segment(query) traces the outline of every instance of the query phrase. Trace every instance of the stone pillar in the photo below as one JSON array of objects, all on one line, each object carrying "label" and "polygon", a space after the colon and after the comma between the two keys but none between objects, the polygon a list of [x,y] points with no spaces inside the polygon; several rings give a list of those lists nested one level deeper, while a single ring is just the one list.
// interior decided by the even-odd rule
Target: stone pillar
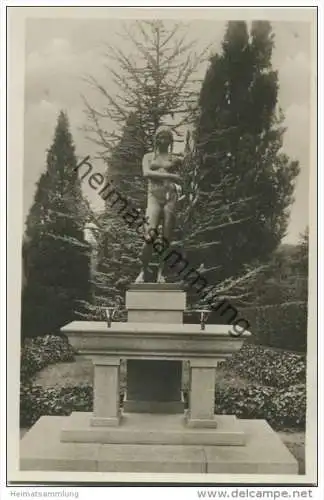
[{"label": "stone pillar", "polygon": [[214,415],[216,367],[218,362],[213,359],[190,359],[190,381],[189,404],[189,410],[187,414],[187,425],[191,427],[218,427]]},{"label": "stone pillar", "polygon": [[[184,409],[184,404],[182,400],[182,362],[165,360],[127,360],[127,393],[124,408],[124,412],[153,413],[182,413]],[[139,323],[166,323],[181,324],[183,320],[183,312],[185,308],[185,292],[176,284],[143,283],[131,286],[126,295],[126,305],[128,312],[128,322]]]},{"label": "stone pillar", "polygon": [[93,410],[93,415],[91,418],[91,426],[118,426],[120,421],[120,396],[119,392],[120,386],[120,359],[103,356],[100,356],[93,358],[94,368],[94,387]]}]

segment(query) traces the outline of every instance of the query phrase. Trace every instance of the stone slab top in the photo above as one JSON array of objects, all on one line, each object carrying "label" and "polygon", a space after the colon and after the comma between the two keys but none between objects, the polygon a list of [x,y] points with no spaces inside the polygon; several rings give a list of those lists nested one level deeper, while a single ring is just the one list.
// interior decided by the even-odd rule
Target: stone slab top
[{"label": "stone slab top", "polygon": [[[74,321],[61,328],[62,333],[88,333],[113,335],[117,333],[122,334],[135,334],[150,335],[154,334],[161,335],[168,335],[172,334],[179,335],[197,335],[206,336],[210,335],[224,337],[229,335],[229,331],[234,329],[229,325],[206,325],[204,330],[200,330],[200,324],[145,323],[119,322],[112,322],[111,327],[108,327],[106,322],[96,321]],[[242,335],[234,333],[233,336],[241,339],[251,336],[251,332],[244,331]]]},{"label": "stone slab top", "polygon": [[130,291],[164,291],[184,291],[182,285],[177,283],[153,283],[148,282],[144,283],[134,283],[129,286],[127,290]]}]

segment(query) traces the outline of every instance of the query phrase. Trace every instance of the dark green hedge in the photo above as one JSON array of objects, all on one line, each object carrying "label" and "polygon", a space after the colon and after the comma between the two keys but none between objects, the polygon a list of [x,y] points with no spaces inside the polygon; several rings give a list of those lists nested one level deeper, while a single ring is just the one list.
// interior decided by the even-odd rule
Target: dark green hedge
[{"label": "dark green hedge", "polygon": [[39,385],[26,384],[21,386],[20,391],[20,427],[28,427],[32,425],[43,415],[68,415],[73,411],[92,411],[93,389],[90,385],[82,385],[71,387],[62,387],[44,388]]},{"label": "dark green hedge", "polygon": [[240,316],[245,318],[251,325],[250,329],[253,334],[252,342],[263,345],[273,347],[300,352],[306,352],[307,346],[307,303],[303,302],[292,302],[279,305],[265,306],[246,308],[240,310]]},{"label": "dark green hedge", "polygon": [[22,383],[25,383],[33,377],[40,370],[51,364],[59,362],[69,362],[74,361],[75,352],[69,343],[66,337],[54,335],[47,335],[25,340],[21,353],[21,365],[20,378]]},{"label": "dark green hedge", "polygon": [[[77,411],[92,412],[93,408],[93,386],[86,384],[81,384],[77,386],[72,386],[45,388],[39,385],[34,385],[30,383],[20,385],[20,427],[28,427],[32,425],[43,415],[50,415],[65,416],[70,415],[72,411]],[[122,404],[124,394],[120,393],[120,401]]]},{"label": "dark green hedge", "polygon": [[306,386],[302,384],[281,389],[263,386],[252,383],[243,388],[237,388],[229,385],[226,389],[216,390],[215,399],[215,413],[228,414],[235,414],[238,418],[253,419],[265,419],[276,430],[291,428],[305,428],[306,410]]},{"label": "dark green hedge", "polygon": [[242,347],[239,352],[235,353],[232,357],[221,363],[219,366],[226,371],[234,373],[244,379],[248,379],[259,384],[280,388],[284,388],[293,385],[306,383],[306,356],[302,354],[285,351],[271,349],[264,347],[246,343]]}]

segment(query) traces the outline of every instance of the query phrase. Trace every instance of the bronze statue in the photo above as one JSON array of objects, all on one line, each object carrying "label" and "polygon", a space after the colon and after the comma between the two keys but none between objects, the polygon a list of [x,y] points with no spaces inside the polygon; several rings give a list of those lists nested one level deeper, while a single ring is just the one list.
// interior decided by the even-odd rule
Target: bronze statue
[{"label": "bronze statue", "polygon": [[[180,184],[181,178],[179,172],[183,159],[183,155],[179,154],[173,154],[173,135],[170,128],[166,126],[162,126],[157,129],[155,136],[154,151],[144,155],[142,164],[143,172],[143,176],[148,179],[147,203],[146,214],[147,225],[145,231],[145,241],[142,252],[142,269],[136,280],[136,284],[144,282],[152,254],[152,238],[156,237],[161,219],[163,219],[162,236],[170,243],[175,220],[177,202],[182,198],[182,189]],[[161,264],[158,271],[157,278],[157,282],[164,283],[166,278],[163,275],[163,264]]]}]

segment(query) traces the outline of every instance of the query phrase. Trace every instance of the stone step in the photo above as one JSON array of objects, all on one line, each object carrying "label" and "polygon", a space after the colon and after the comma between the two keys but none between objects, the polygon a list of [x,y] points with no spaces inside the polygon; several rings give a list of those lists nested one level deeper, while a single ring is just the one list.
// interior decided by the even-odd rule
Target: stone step
[{"label": "stone step", "polygon": [[35,471],[34,478],[31,472],[28,477],[31,482],[37,479],[38,471],[85,472],[103,472],[175,474],[179,473],[200,474],[235,474],[236,481],[240,479],[240,474],[270,474],[278,475],[276,482],[280,483],[280,476],[290,475],[290,483],[298,473],[298,465],[296,460],[284,445],[277,435],[264,420],[245,420],[239,421],[247,438],[246,446],[228,446],[155,445],[79,443],[68,443],[60,441],[61,429],[65,427],[68,417],[53,417],[47,416],[41,418],[23,438],[20,443],[20,471]]},{"label": "stone step", "polygon": [[61,442],[96,443],[107,444],[111,443],[118,444],[144,444],[199,445],[214,445],[243,446],[246,442],[246,437],[237,418],[231,415],[215,415],[214,427],[187,427],[185,415],[169,415],[138,413],[123,414],[119,426],[113,427],[92,427],[90,421],[93,414],[82,412],[74,412],[71,416],[67,417],[65,425],[61,433]]}]

